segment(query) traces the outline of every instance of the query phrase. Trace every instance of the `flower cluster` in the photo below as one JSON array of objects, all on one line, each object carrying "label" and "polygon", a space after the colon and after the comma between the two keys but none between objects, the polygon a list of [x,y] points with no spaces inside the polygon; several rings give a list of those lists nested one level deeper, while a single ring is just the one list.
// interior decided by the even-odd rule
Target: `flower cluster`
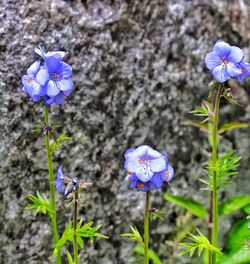
[{"label": "flower cluster", "polygon": [[128,174],[126,178],[127,180],[131,181],[130,188],[137,189],[141,191],[146,192],[156,189],[160,189],[162,186],[164,181],[168,183],[168,182],[172,180],[174,173],[173,169],[168,163],[167,155],[163,155],[157,151],[146,145],[142,145],[135,149],[128,149],[125,154],[125,162],[124,166]]},{"label": "flower cluster", "polygon": [[[78,188],[81,190],[88,191],[89,187],[93,184],[85,182],[79,182],[77,178],[70,178],[64,175],[63,173],[62,166],[60,166],[58,170],[56,182],[56,188],[59,193],[65,192],[64,193],[64,195],[67,196],[73,191],[76,191],[77,187]],[[63,188],[65,187],[65,189]],[[63,190],[64,189],[64,192]]]},{"label": "flower cluster", "polygon": [[46,104],[50,105],[54,103],[60,105],[66,100],[72,91],[74,84],[72,78],[72,67],[64,62],[62,61],[66,53],[62,51],[51,52],[45,53],[40,47],[39,49],[35,49],[35,51],[38,55],[42,57],[44,62],[42,65],[40,60],[33,63],[27,70],[27,74],[22,77],[23,90],[29,95],[34,102],[36,102],[43,98]]},{"label": "flower cluster", "polygon": [[237,77],[242,82],[245,77],[250,75],[250,64],[245,62],[244,59],[243,51],[239,48],[235,46],[231,46],[227,43],[223,41],[217,41],[213,48],[212,52],[208,53],[205,58],[205,63],[207,67],[210,71],[216,80],[220,83],[222,83],[232,78]]}]

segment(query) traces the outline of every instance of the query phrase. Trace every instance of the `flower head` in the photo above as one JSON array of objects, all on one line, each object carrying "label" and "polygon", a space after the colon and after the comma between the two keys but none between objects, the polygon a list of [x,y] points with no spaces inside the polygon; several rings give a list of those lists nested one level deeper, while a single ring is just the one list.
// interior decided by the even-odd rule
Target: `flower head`
[{"label": "flower head", "polygon": [[27,71],[27,74],[22,77],[23,86],[23,90],[27,92],[33,101],[36,102],[42,97],[47,105],[55,104],[60,105],[65,101],[68,101],[68,97],[72,91],[74,84],[72,78],[72,67],[64,62],[62,60],[67,53],[62,51],[44,52],[40,47],[35,49],[35,52],[43,58],[44,62],[42,66],[40,61],[33,63]]},{"label": "flower head", "polygon": [[236,77],[243,73],[241,69],[237,67],[238,64],[242,62],[244,57],[243,53],[241,49],[235,46],[231,46],[227,43],[223,41],[217,41],[213,48],[212,52],[210,52],[206,55],[205,59],[205,63],[207,67],[213,75],[216,80],[221,83],[226,81],[234,77]]},{"label": "flower head", "polygon": [[72,70],[71,66],[70,66],[64,62],[61,61],[61,56],[56,54],[56,55],[50,57],[46,59],[44,66],[47,71],[49,74],[49,79],[45,87],[46,91],[46,95],[52,98],[56,97],[57,95],[61,94],[63,99],[63,95],[68,96],[69,96],[73,88],[74,84],[72,80]]},{"label": "flower head", "polygon": [[46,59],[50,58],[51,57],[57,55],[55,56],[60,56],[61,60],[62,60],[67,53],[63,51],[50,51],[46,53],[40,46],[37,49],[36,47],[34,51],[46,61]]},{"label": "flower head", "polygon": [[174,172],[172,167],[168,163],[167,155],[163,155],[157,151],[148,146],[144,145],[134,149],[128,149],[125,154],[125,161],[124,166],[128,173],[126,179],[131,181],[130,188],[135,188],[144,192],[156,189],[160,189],[162,186],[164,181],[169,182],[173,177]]},{"label": "flower head", "polygon": [[73,193],[77,189],[85,191],[87,191],[92,184],[91,183],[81,182],[76,177],[72,178],[68,177],[63,174],[62,166],[60,166],[58,170],[56,182],[56,188],[59,193],[63,193],[64,191],[64,195],[70,198],[69,194]]},{"label": "flower head", "polygon": [[47,81],[49,78],[48,72],[40,65],[40,61],[36,61],[28,68],[27,73],[27,74],[22,77],[23,89],[26,93],[27,92],[34,102],[40,101],[40,97],[45,95],[45,91],[44,86]]},{"label": "flower head", "polygon": [[243,79],[248,76],[250,76],[250,64],[243,61],[241,62],[237,65],[237,67],[241,72],[241,74],[237,76],[237,79],[241,82],[243,82]]}]

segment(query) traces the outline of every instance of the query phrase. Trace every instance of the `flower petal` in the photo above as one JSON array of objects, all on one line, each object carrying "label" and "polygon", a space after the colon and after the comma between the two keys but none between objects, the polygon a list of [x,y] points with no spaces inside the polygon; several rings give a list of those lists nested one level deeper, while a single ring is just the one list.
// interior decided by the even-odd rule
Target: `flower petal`
[{"label": "flower petal", "polygon": [[73,81],[70,79],[60,79],[62,80],[58,81],[58,85],[59,85],[61,91],[71,91],[74,85]]},{"label": "flower petal", "polygon": [[215,67],[213,71],[212,72],[213,75],[216,80],[221,83],[226,81],[230,79],[231,78],[228,73],[227,74],[226,68],[223,63],[222,65]]},{"label": "flower petal", "polygon": [[63,105],[61,104],[65,101],[65,97],[63,93],[61,91],[59,94],[55,96],[54,101],[57,105]]},{"label": "flower petal", "polygon": [[44,99],[46,105],[52,105],[50,104],[54,103],[54,101],[55,97],[51,97],[45,96]]},{"label": "flower petal", "polygon": [[243,52],[241,49],[235,46],[231,46],[231,52],[228,56],[228,60],[234,63],[238,63],[242,61],[244,57]]},{"label": "flower petal", "polygon": [[167,171],[166,169],[163,173],[163,180],[167,182],[170,182],[173,178],[174,174],[174,170],[172,166],[168,165]]},{"label": "flower petal", "polygon": [[43,69],[42,69],[37,73],[36,78],[37,82],[41,85],[44,86],[46,84],[50,77],[49,78],[49,74],[47,70]]},{"label": "flower petal", "polygon": [[223,58],[228,56],[231,52],[231,46],[227,43],[223,41],[218,41],[214,46],[213,51],[214,51],[222,58],[223,56]]},{"label": "flower petal", "polygon": [[34,49],[35,53],[36,53],[40,56],[45,60],[46,60],[46,58],[44,50],[39,46],[39,47]]},{"label": "flower petal", "polygon": [[34,81],[33,83],[32,81],[32,89],[33,87],[32,92],[32,97],[35,96],[40,96],[41,86],[40,84]]},{"label": "flower petal", "polygon": [[151,170],[150,166],[141,166],[137,167],[137,168],[135,172],[137,177],[137,178],[143,182],[146,182],[150,180],[154,174],[155,173]]},{"label": "flower petal", "polygon": [[58,87],[57,82],[55,82],[51,80],[47,83],[46,88],[47,86],[47,90],[46,92],[49,97],[53,97],[57,95],[60,91],[60,89]]},{"label": "flower petal", "polygon": [[56,56],[52,56],[46,59],[46,61],[44,65],[44,67],[48,70],[49,74],[52,74],[56,72],[57,73],[61,71],[62,64],[61,63],[61,57],[58,55],[54,55]]},{"label": "flower petal", "polygon": [[62,75],[64,79],[68,79],[72,77],[72,67],[66,63],[64,62],[62,62]]},{"label": "flower petal", "polygon": [[159,189],[161,188],[163,184],[163,180],[160,173],[154,173],[153,177],[150,179],[150,183],[154,183],[153,184],[155,188],[153,189]]},{"label": "flower petal", "polygon": [[205,59],[205,63],[207,67],[209,70],[213,70],[216,67],[222,64],[221,59],[215,51],[211,51],[213,52],[209,52],[206,56]]},{"label": "flower petal", "polygon": [[35,62],[28,68],[27,73],[29,75],[36,75],[37,73],[40,69],[40,62],[39,60]]},{"label": "flower petal", "polygon": [[127,149],[124,155],[126,159],[127,158],[130,156],[130,155],[135,149],[131,148],[132,149]]},{"label": "flower petal", "polygon": [[167,165],[165,157],[162,154],[161,157],[157,158],[158,159],[151,160],[150,164],[151,168],[152,171],[155,172],[160,172],[166,169]]},{"label": "flower petal", "polygon": [[155,150],[149,146],[148,147],[147,151],[148,157],[148,159],[155,159],[160,157],[163,155],[161,153]]},{"label": "flower petal", "polygon": [[227,64],[227,71],[230,76],[233,77],[239,76],[242,72],[243,71],[238,68],[237,67],[234,63],[230,62],[228,63]]}]

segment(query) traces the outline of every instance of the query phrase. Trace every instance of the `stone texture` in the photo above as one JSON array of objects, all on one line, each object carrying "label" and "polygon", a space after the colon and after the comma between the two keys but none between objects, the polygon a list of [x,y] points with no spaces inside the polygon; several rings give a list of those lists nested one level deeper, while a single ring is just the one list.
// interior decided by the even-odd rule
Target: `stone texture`
[{"label": "stone texture", "polygon": [[[66,61],[74,67],[75,89],[70,99],[72,103],[59,108],[52,107],[52,119],[60,126],[57,130],[65,132],[75,138],[55,156],[55,168],[62,164],[66,173],[94,182],[93,190],[85,198],[85,204],[79,215],[86,221],[92,219],[103,226],[102,232],[110,236],[110,240],[97,240],[93,245],[87,244],[81,262],[111,264],[140,263],[131,252],[134,245],[118,235],[129,231],[129,225],[133,224],[142,230],[143,194],[129,191],[128,184],[124,182],[123,155],[125,149],[144,143],[149,144],[161,151],[167,151],[176,172],[172,187],[174,193],[207,202],[206,193],[196,191],[202,186],[197,179],[203,175],[201,164],[206,158],[208,148],[205,137],[197,129],[186,127],[182,124],[188,114],[208,93],[208,85],[212,77],[203,65],[203,58],[217,39],[222,39],[243,48],[249,58],[249,15],[250,4],[245,1],[204,1],[200,0],[186,1],[163,0],[143,1],[136,0],[70,1],[27,1],[1,0],[0,53],[0,166],[0,211],[0,263],[10,264],[15,263],[50,263],[51,242],[49,222],[45,216],[34,217],[32,213],[23,209],[27,204],[27,194],[34,194],[36,190],[49,194],[43,136],[32,132],[35,123],[42,122],[42,107],[35,108],[21,89],[21,77],[36,58],[34,48],[40,45],[47,50],[59,49],[69,51]],[[175,258],[174,246],[168,241],[173,240],[177,232],[176,224],[185,221],[185,211],[162,200],[162,192],[154,192],[153,205],[163,209],[167,212],[165,221],[152,224],[152,246],[165,264],[169,255],[169,263],[187,263],[187,258]],[[231,186],[222,192],[223,199],[236,193],[247,193],[249,169],[249,128],[229,133],[223,138],[222,149],[237,148],[242,156],[240,172]],[[230,82],[236,96],[245,107],[223,106],[222,113],[223,120],[236,120],[250,122],[249,82],[244,84],[244,91],[237,82]],[[58,195],[60,233],[71,216],[70,210],[63,205],[63,198]],[[231,226],[228,219],[223,233]]]}]

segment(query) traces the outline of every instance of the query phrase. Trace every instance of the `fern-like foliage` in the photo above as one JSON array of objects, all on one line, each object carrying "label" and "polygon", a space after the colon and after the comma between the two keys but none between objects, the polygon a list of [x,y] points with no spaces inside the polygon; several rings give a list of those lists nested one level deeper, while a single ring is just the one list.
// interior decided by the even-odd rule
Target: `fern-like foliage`
[{"label": "fern-like foliage", "polygon": [[205,123],[206,122],[210,119],[213,119],[214,118],[213,109],[213,105],[209,102],[204,100],[202,103],[201,107],[194,110],[190,112],[192,114],[196,116],[202,117],[205,118],[201,123]]},{"label": "fern-like foliage", "polygon": [[214,166],[212,162],[211,159],[207,168],[209,175],[209,179],[201,179],[200,181],[208,185],[210,190],[214,190],[213,181],[213,176],[214,172],[216,173],[217,177],[217,181],[216,185],[218,190],[221,187],[230,183],[230,176],[232,176],[238,173],[236,170],[239,165],[239,160],[240,162],[241,157],[235,157],[234,155],[235,151],[230,151],[221,157],[218,157],[216,162]]},{"label": "fern-like foliage", "polygon": [[52,143],[50,147],[51,149],[51,151],[52,153],[56,151],[62,147],[65,143],[72,139],[72,138],[69,137],[64,133],[62,134],[58,137],[57,138],[55,134],[53,137],[54,142]]},{"label": "fern-like foliage", "polygon": [[40,212],[44,214],[46,214],[48,211],[49,215],[50,215],[52,211],[49,200],[47,198],[45,195],[41,194],[37,191],[36,197],[35,195],[30,195],[29,194],[28,199],[32,202],[26,206],[25,209],[34,210],[34,215],[36,215]]},{"label": "fern-like foliage", "polygon": [[[53,254],[53,255],[57,255],[57,254],[62,248],[66,243],[68,241],[72,242],[74,237],[74,233],[76,234],[78,245],[82,248],[84,247],[84,243],[82,238],[89,238],[92,244],[93,242],[95,237],[108,238],[108,237],[98,232],[97,232],[101,227],[101,225],[93,226],[94,222],[92,221],[88,222],[87,224],[83,224],[82,220],[81,220],[77,223],[77,227],[75,231],[74,230],[73,225],[71,221],[68,222],[64,231],[61,237],[57,242],[54,249]],[[70,257],[68,254],[68,258]]]},{"label": "fern-like foliage", "polygon": [[215,253],[222,254],[221,249],[218,248],[213,246],[205,236],[197,229],[197,231],[198,235],[194,235],[190,233],[189,232],[189,237],[186,237],[192,241],[191,243],[179,243],[180,247],[181,246],[185,248],[180,252],[179,256],[189,253],[189,255],[191,258],[196,250],[197,250],[198,255],[201,256],[203,252],[204,248],[212,253]]},{"label": "fern-like foliage", "polygon": [[143,239],[140,234],[136,227],[130,226],[130,228],[132,232],[132,233],[121,234],[122,237],[127,237],[131,240],[133,241],[137,241],[140,245],[144,245]]}]

